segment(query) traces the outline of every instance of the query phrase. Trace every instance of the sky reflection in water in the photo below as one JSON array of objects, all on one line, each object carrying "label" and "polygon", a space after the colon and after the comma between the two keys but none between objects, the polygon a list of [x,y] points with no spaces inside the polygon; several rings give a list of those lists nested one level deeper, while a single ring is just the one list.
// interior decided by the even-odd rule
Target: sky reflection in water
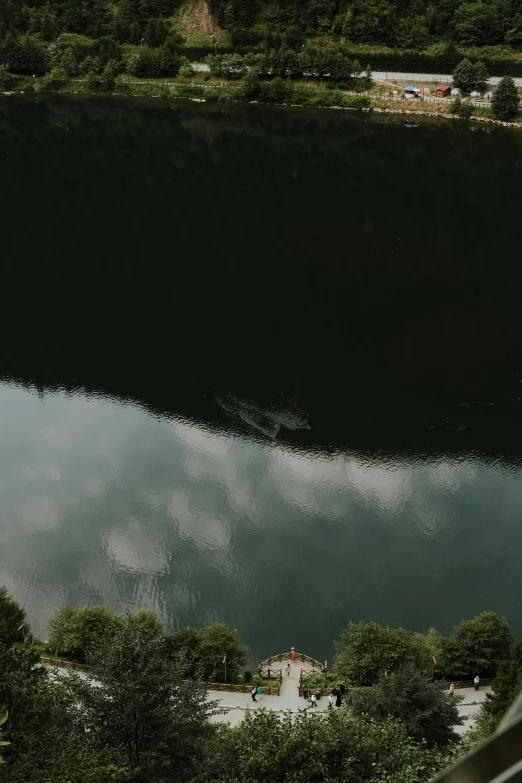
[{"label": "sky reflection in water", "polygon": [[332,641],[348,620],[365,618],[420,629],[435,625],[445,632],[460,619],[490,607],[508,615],[516,631],[522,632],[519,581],[522,532],[517,521],[522,495],[520,471],[474,459],[425,461],[364,459],[347,454],[331,456],[294,452],[276,442],[206,430],[189,422],[156,418],[138,407],[101,398],[56,393],[41,397],[20,387],[3,385],[0,396],[0,493],[0,580],[26,605],[34,631],[45,636],[46,623],[59,605],[101,602],[119,611],[153,607],[169,627],[223,620],[236,626],[257,657],[294,645],[318,657],[332,656]]}]

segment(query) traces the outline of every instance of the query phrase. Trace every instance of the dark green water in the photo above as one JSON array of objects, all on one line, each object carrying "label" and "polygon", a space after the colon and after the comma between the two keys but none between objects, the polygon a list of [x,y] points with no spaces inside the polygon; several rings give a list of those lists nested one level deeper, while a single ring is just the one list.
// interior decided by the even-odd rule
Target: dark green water
[{"label": "dark green water", "polygon": [[341,112],[26,97],[0,102],[0,196],[2,287],[0,343],[0,579],[26,607],[35,630],[44,636],[47,619],[64,603],[102,602],[117,610],[154,607],[169,627],[222,620],[239,627],[255,658],[293,646],[319,658],[332,657],[332,640],[350,619],[368,619],[420,629],[434,625],[444,632],[461,619],[490,607],[504,614],[522,635],[521,284],[520,241],[522,134],[464,124],[405,124]]}]

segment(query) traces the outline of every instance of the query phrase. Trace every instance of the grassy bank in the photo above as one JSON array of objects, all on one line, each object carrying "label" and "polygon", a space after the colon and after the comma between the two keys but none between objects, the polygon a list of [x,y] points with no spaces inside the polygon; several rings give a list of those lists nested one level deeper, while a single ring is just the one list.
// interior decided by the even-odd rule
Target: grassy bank
[{"label": "grassy bank", "polygon": [[[175,99],[186,99],[198,102],[253,103],[275,105],[370,111],[386,114],[401,114],[407,117],[426,117],[452,119],[460,119],[450,111],[450,103],[414,102],[405,102],[399,98],[392,100],[385,99],[382,94],[382,86],[376,85],[371,89],[363,92],[346,91],[324,83],[310,83],[279,78],[258,81],[254,86],[246,80],[231,82],[201,74],[196,74],[189,78],[152,79],[140,80],[124,74],[116,80],[111,90],[93,90],[86,78],[75,78],[55,86],[45,78],[15,77],[11,89],[3,94],[48,93]],[[479,121],[522,129],[522,113],[512,122],[502,122],[495,118],[492,110],[488,107],[474,106],[470,121]]]}]

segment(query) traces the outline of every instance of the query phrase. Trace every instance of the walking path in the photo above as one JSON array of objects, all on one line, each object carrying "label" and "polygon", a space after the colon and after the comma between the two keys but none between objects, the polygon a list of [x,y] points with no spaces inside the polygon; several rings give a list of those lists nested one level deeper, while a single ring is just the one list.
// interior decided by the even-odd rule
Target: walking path
[{"label": "walking path", "polygon": [[[312,666],[300,661],[293,662],[284,659],[280,662],[275,662],[270,666],[272,672],[283,670],[283,678],[279,696],[257,695],[257,702],[253,702],[250,693],[243,693],[209,690],[207,694],[207,701],[217,701],[220,706],[227,709],[227,714],[214,716],[213,722],[220,723],[228,723],[233,726],[238,725],[244,718],[247,711],[254,711],[262,708],[282,714],[289,710],[296,713],[301,710],[308,710],[319,713],[325,713],[328,709],[328,698],[324,695],[313,709],[304,698],[299,696],[298,688],[301,670],[312,672]],[[485,700],[487,692],[491,691],[491,687],[487,686],[477,691],[472,688],[455,689],[455,693],[464,696],[464,702],[458,706],[459,715],[468,717],[463,726],[456,727],[456,731],[462,735],[475,725],[481,703]],[[55,669],[62,676],[67,676],[72,671],[67,669]],[[87,675],[81,671],[75,671],[82,679],[86,679]],[[285,671],[287,664],[290,664],[290,676]]]}]

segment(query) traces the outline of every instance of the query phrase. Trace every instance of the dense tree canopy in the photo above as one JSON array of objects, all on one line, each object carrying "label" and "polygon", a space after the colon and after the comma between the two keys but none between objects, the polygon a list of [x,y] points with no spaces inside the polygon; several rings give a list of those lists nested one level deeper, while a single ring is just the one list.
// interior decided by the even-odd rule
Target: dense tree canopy
[{"label": "dense tree canopy", "polygon": [[[285,47],[298,51],[308,37],[325,36],[339,40],[343,36],[354,42],[379,43],[419,50],[442,37],[457,44],[475,46],[502,44],[520,45],[522,38],[522,25],[519,5],[508,0],[443,0],[435,4],[425,0],[292,0],[208,0],[214,21],[228,33],[233,44],[253,49],[260,46],[265,49]],[[53,41],[66,32],[97,39],[107,35],[122,43],[139,44],[143,42],[151,48],[161,47],[169,38],[180,39],[177,11],[184,5],[184,0],[43,0],[0,0],[0,38],[8,32],[36,36],[43,41]]]},{"label": "dense tree canopy", "polygon": [[424,739],[430,744],[444,744],[459,739],[453,727],[463,724],[463,719],[458,715],[457,705],[464,697],[450,695],[445,683],[428,680],[420,671],[410,665],[381,678],[372,688],[354,689],[348,692],[348,703],[350,711],[355,715],[366,716],[378,721],[384,720],[390,716],[399,719],[405,726],[409,736],[420,741]]},{"label": "dense tree canopy", "polygon": [[471,620],[464,620],[455,627],[452,635],[444,639],[442,647],[441,663],[448,677],[453,678],[470,678],[477,674],[482,677],[490,677],[495,674],[501,662],[509,656],[512,644],[514,640],[508,621],[491,611],[486,611]]},{"label": "dense tree canopy", "polygon": [[0,649],[0,712],[8,711],[8,718],[3,727],[3,741],[9,741],[9,745],[3,748],[3,755],[6,763],[2,767],[2,780],[6,783],[26,783],[30,781],[51,781],[55,783],[108,783],[123,780],[121,768],[112,763],[110,756],[103,748],[95,748],[79,725],[74,702],[61,682],[52,681],[45,668],[35,668],[35,663],[38,659],[37,653],[31,648],[12,647]]},{"label": "dense tree canopy", "polygon": [[320,783],[328,779],[340,783],[379,783],[385,779],[389,783],[415,783],[429,780],[431,776],[447,764],[455,751],[450,749],[429,749],[411,739],[402,723],[390,718],[377,722],[364,718],[357,718],[344,709],[333,712],[322,718],[302,712],[297,716],[288,714],[282,719],[276,714],[262,710],[247,714],[245,720],[234,729],[219,730],[209,748],[209,762],[200,774],[201,783],[282,783],[286,781],[302,781],[306,783]]},{"label": "dense tree canopy", "polygon": [[432,662],[431,637],[415,634],[402,628],[393,628],[381,626],[376,623],[351,623],[341,634],[336,644],[336,653],[334,662],[335,674],[355,686],[369,686],[378,681],[381,676],[410,664],[422,670],[432,671]]},{"label": "dense tree canopy", "polygon": [[166,644],[171,658],[179,660],[182,664],[184,676],[193,678],[197,676],[206,681],[221,682],[225,680],[225,666],[223,662],[226,655],[227,681],[234,681],[237,677],[241,668],[245,665],[248,659],[248,649],[241,644],[237,630],[228,627],[220,623],[215,623],[201,629],[185,628],[166,636]]},{"label": "dense tree canopy", "polygon": [[73,681],[71,690],[77,703],[80,722],[96,747],[110,749],[112,757],[122,766],[130,770],[128,780],[137,783],[170,783],[189,780],[202,759],[205,743],[215,729],[207,719],[214,713],[215,704],[206,702],[204,688],[194,681],[182,681],[182,671],[167,653],[165,636],[153,633],[140,616],[126,615],[118,626],[113,636],[89,651],[88,658],[90,672],[86,681],[76,677]]}]

